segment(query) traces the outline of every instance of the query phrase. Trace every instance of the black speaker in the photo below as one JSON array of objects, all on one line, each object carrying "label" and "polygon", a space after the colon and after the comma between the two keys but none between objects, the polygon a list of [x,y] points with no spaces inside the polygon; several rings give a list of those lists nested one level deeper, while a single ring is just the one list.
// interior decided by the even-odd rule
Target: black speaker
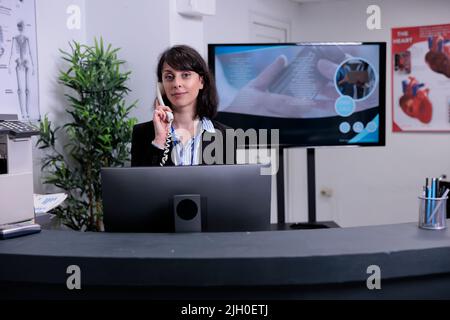
[{"label": "black speaker", "polygon": [[174,215],[175,225],[175,232],[201,232],[202,227],[201,220],[201,199],[200,195],[196,194],[188,194],[184,195],[174,195],[173,200]]}]

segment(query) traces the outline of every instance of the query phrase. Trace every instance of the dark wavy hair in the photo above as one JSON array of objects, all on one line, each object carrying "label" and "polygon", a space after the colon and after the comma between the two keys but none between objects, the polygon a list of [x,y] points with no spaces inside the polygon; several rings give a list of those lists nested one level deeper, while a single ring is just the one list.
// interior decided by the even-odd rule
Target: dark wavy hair
[{"label": "dark wavy hair", "polygon": [[175,70],[186,71],[194,71],[202,77],[203,81],[203,87],[200,91],[197,98],[196,112],[196,116],[203,117],[207,117],[212,119],[217,115],[218,98],[217,91],[214,80],[205,61],[195,49],[185,45],[177,45],[168,49],[161,54],[157,68],[157,72],[158,82],[162,82],[162,78],[163,64],[166,63]]}]

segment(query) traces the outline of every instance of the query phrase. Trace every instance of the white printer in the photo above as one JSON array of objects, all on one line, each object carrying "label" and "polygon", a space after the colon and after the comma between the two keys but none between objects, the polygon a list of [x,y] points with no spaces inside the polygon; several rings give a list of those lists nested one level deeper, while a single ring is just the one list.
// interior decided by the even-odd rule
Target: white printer
[{"label": "white printer", "polygon": [[32,145],[31,136],[39,134],[39,129],[32,125],[17,120],[17,116],[13,115],[0,115],[0,225],[17,223],[34,219],[33,188],[32,149]]}]

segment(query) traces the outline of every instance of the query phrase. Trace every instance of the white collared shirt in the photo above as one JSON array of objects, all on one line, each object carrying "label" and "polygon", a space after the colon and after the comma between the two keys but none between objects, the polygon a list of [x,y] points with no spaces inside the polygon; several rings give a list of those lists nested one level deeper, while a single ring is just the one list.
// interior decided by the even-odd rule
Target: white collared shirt
[{"label": "white collared shirt", "polygon": [[177,130],[171,127],[173,149],[172,150],[172,159],[173,163],[177,166],[188,165],[198,165],[200,161],[202,135],[204,131],[211,133],[215,133],[215,129],[211,120],[204,116],[199,123],[194,136],[183,144],[177,134]]}]

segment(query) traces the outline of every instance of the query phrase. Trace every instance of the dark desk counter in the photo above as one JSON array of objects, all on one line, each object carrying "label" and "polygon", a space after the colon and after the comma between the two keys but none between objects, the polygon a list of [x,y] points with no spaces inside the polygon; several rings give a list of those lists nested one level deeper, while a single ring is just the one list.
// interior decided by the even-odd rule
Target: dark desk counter
[{"label": "dark desk counter", "polygon": [[[165,234],[82,233],[70,231],[44,230],[40,233],[24,237],[0,241],[0,284],[2,297],[66,297],[71,298],[122,297],[126,293],[126,297],[166,298],[254,298],[258,299],[319,298],[450,298],[450,230],[436,231],[420,230],[415,223],[334,229],[270,231],[265,232]],[[67,290],[66,280],[70,275],[65,272],[70,265],[78,265],[81,271],[81,290]],[[371,265],[378,265],[381,271],[381,290],[368,290],[366,283],[369,276],[366,269]]]}]

